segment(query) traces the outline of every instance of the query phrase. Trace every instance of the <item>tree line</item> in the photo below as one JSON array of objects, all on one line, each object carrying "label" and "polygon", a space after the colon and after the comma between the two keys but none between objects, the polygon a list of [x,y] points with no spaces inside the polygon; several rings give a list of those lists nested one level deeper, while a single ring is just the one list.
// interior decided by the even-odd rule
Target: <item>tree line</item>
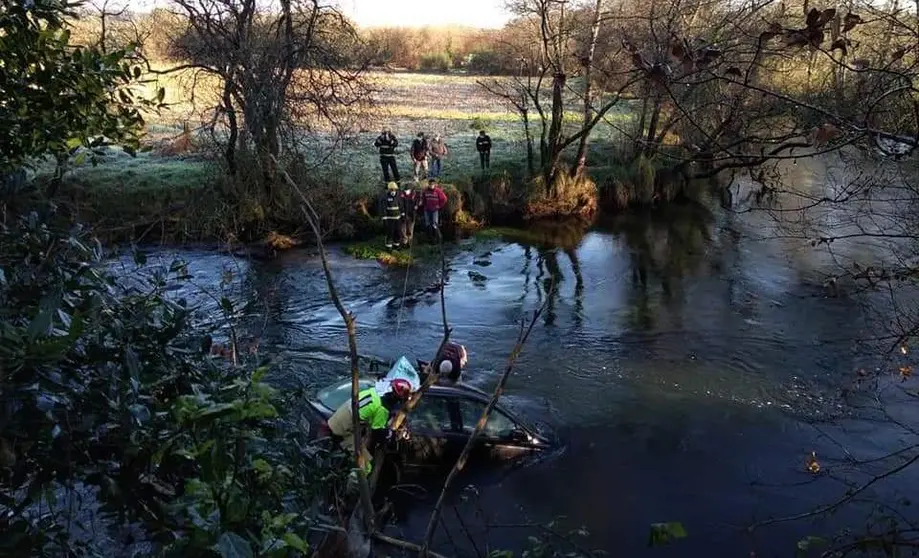
[{"label": "tree line", "polygon": [[[500,30],[358,28],[335,8],[308,0],[292,0],[269,12],[252,0],[177,0],[147,15],[113,14],[106,25],[106,6],[98,7],[79,37],[85,43],[127,42],[140,45],[154,75],[187,69],[216,81],[219,92],[211,110],[229,175],[236,176],[239,156],[254,156],[268,200],[275,180],[271,159],[302,144],[303,130],[347,135],[374,92],[366,72],[380,65],[441,71],[456,67],[484,75],[479,83],[519,114],[526,138],[529,175],[541,184],[550,202],[569,197],[571,188],[581,193],[587,167],[598,162],[632,170],[611,182],[607,191],[643,203],[683,196],[693,181],[729,176],[751,169],[751,178],[768,190],[761,171],[784,159],[853,145],[884,150],[891,140],[914,148],[918,129],[912,81],[916,72],[916,14],[897,5],[853,0],[818,6],[806,0],[777,3],[766,0],[735,3],[712,0],[655,0],[640,7],[621,0],[515,0],[507,4],[514,18]],[[591,155],[590,142],[600,124],[616,129],[615,148]],[[635,116],[620,122],[610,117],[619,110]],[[582,114],[576,123],[569,117],[572,110]]]},{"label": "tree line", "polygon": [[[503,29],[483,29],[461,26],[387,27],[373,27],[361,28],[342,15],[342,19],[360,40],[360,45],[354,45],[346,51],[350,63],[361,64],[365,62],[371,67],[398,70],[437,72],[460,71],[483,75],[502,75],[514,73],[519,67],[512,49],[506,44],[513,31],[511,27]],[[74,21],[74,39],[81,44],[93,44],[102,33],[123,38],[138,33],[144,37],[147,53],[152,59],[161,61],[173,58],[178,54],[170,48],[171,39],[182,26],[182,19],[173,17],[172,8],[158,8],[148,13],[133,13],[127,9],[127,4],[111,1],[106,4],[99,2],[83,7],[84,17]]]}]

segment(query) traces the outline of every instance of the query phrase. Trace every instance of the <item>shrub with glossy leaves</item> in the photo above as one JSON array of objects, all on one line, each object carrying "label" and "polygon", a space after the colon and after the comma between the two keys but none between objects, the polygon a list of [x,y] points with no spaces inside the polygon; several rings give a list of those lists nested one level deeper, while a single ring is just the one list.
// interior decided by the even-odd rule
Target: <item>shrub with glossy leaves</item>
[{"label": "shrub with glossy leaves", "polygon": [[[181,261],[156,272],[117,278],[105,270],[102,249],[80,229],[56,232],[34,214],[0,230],[0,533],[0,555],[31,556],[51,552],[73,555],[88,552],[88,545],[76,544],[73,509],[60,500],[76,493],[96,499],[105,515],[137,523],[154,547],[183,557],[250,550],[237,555],[285,556],[305,550],[306,517],[301,513],[312,497],[311,482],[322,470],[279,421],[279,397],[263,380],[266,368],[231,364],[211,355],[210,337],[194,324],[192,307],[170,295],[187,274]],[[231,300],[222,300],[228,314],[235,314]]]},{"label": "shrub with glossy leaves", "polygon": [[141,78],[141,68],[131,64],[131,52],[127,50],[103,52],[95,48],[78,47],[71,44],[66,18],[74,18],[81,3],[56,0],[0,0],[0,147],[0,178],[13,173],[32,158],[48,155],[65,156],[80,147],[97,148],[108,142],[120,142],[130,152],[137,148],[143,120],[139,108],[163,102],[162,89],[154,101],[136,98],[129,87]]}]

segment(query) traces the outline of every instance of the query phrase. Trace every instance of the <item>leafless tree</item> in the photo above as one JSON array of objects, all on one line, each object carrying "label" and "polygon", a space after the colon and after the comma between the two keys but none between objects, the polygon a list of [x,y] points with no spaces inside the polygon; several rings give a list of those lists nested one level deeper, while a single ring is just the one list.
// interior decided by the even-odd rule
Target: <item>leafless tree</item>
[{"label": "leafless tree", "polygon": [[206,74],[219,82],[219,102],[215,112],[226,128],[224,156],[230,175],[239,171],[238,156],[240,149],[251,145],[261,173],[262,184],[268,203],[274,202],[275,168],[273,160],[290,151],[296,139],[310,132],[343,133],[353,115],[348,111],[369,98],[369,89],[363,77],[363,66],[348,57],[359,40],[350,22],[335,8],[315,0],[282,0],[276,10],[264,7],[256,0],[173,0],[174,11],[187,23],[172,40],[171,55],[188,63],[164,71],[189,69]]},{"label": "leafless tree", "polygon": [[[584,106],[584,119],[579,128],[566,135],[564,126],[565,96],[568,91],[568,77],[575,63],[580,64],[592,85],[596,43],[602,22],[602,1],[593,5],[589,36],[582,55],[572,55],[572,48],[577,46],[574,36],[580,25],[575,6],[570,0],[516,0],[508,5],[517,18],[530,27],[539,47],[535,52],[528,48],[522,59],[526,79],[518,79],[510,86],[512,91],[524,91],[537,114],[541,125],[540,142],[540,175],[547,197],[559,196],[559,173],[575,176],[581,172],[586,161],[586,142],[591,132],[607,113],[622,100],[621,93],[633,83],[627,79],[618,91],[611,92],[599,106],[594,106],[592,86],[586,83],[583,94]],[[562,156],[564,151],[572,145],[578,145],[578,155],[573,166],[565,172]],[[507,99],[507,85],[503,92],[493,86],[490,90]],[[551,86],[548,82],[551,75]]]}]

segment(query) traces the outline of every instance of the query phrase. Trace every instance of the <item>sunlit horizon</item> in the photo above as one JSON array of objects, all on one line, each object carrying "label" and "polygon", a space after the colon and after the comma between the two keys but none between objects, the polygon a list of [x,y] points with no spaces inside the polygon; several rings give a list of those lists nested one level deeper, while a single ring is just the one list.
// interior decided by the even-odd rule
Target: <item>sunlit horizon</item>
[{"label": "sunlit horizon", "polygon": [[413,27],[453,25],[486,28],[501,28],[509,19],[509,15],[504,8],[504,0],[338,0],[341,9],[361,27]]},{"label": "sunlit horizon", "polygon": [[[419,27],[462,26],[480,28],[500,28],[511,18],[504,6],[504,0],[453,0],[449,1],[437,0],[331,0],[332,4],[337,6],[361,28],[384,27]],[[148,12],[157,7],[164,7],[169,4],[168,0],[127,0],[133,10],[140,12]]]}]

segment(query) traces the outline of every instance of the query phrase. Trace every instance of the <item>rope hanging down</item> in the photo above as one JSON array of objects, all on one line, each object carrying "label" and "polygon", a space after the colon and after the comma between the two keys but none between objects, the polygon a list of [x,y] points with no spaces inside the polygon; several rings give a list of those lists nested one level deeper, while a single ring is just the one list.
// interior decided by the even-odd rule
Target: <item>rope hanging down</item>
[{"label": "rope hanging down", "polygon": [[[409,259],[408,264],[406,267],[404,283],[399,308],[397,314],[397,321],[396,336],[399,336],[401,326],[402,316],[407,288],[410,269],[413,262],[412,254],[414,243],[414,234],[415,220],[413,220],[409,236]],[[393,365],[392,361],[389,365]]]}]

